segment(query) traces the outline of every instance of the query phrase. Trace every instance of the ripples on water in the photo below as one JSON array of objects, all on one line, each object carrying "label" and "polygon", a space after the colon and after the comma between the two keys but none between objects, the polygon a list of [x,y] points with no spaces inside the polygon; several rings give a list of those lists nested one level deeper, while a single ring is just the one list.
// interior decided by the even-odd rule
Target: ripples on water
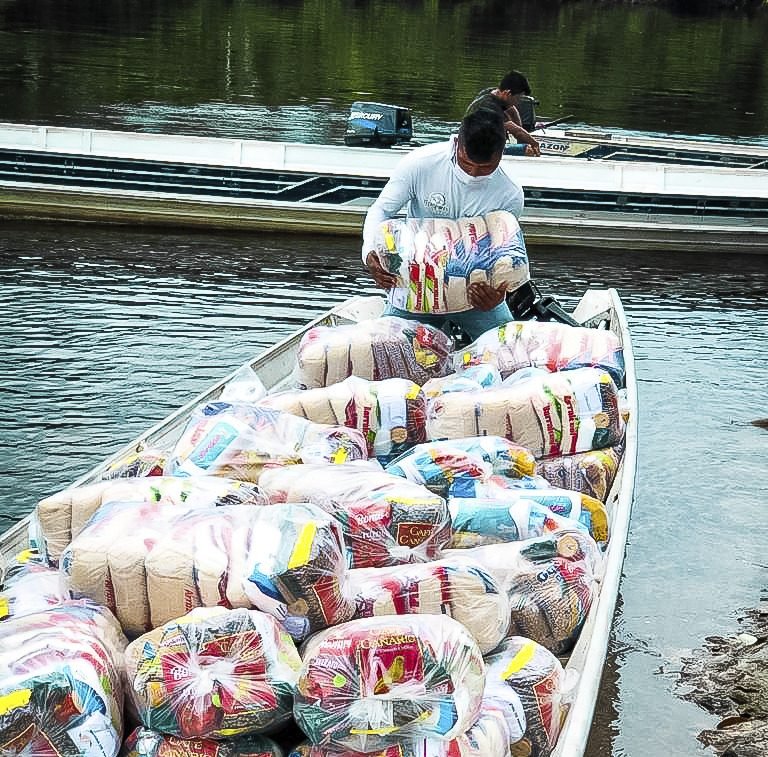
[{"label": "ripples on water", "polygon": [[[766,433],[748,422],[767,415],[765,355],[768,351],[768,278],[764,258],[712,255],[626,254],[533,249],[532,272],[544,289],[557,293],[568,307],[587,286],[619,288],[632,326],[640,383],[640,451],[636,501],[622,587],[623,607],[618,617],[590,754],[602,756],[652,754],[695,755],[695,733],[712,722],[702,711],[675,698],[671,692],[681,656],[708,634],[732,631],[734,609],[756,603],[765,576]],[[41,496],[56,491],[202,390],[314,316],[348,296],[374,291],[361,269],[356,240],[258,235],[194,235],[10,224],[0,229],[0,345],[4,382],[0,510],[7,519],[23,516]]]}]

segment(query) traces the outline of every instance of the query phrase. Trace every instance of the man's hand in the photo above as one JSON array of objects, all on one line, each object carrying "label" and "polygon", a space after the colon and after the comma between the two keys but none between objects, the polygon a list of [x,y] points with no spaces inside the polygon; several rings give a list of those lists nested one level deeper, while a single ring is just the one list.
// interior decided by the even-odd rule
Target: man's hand
[{"label": "man's hand", "polygon": [[532,136],[530,134],[526,147],[526,155],[530,155],[536,157],[541,156],[541,151],[539,142]]},{"label": "man's hand", "polygon": [[366,265],[374,281],[378,287],[387,290],[394,288],[397,282],[397,276],[385,269],[381,264],[378,257],[375,252],[372,251],[367,254],[366,261]]},{"label": "man's hand", "polygon": [[495,288],[486,283],[476,282],[468,286],[467,291],[469,301],[473,308],[482,311],[488,311],[493,309],[504,301],[507,289],[505,284]]}]

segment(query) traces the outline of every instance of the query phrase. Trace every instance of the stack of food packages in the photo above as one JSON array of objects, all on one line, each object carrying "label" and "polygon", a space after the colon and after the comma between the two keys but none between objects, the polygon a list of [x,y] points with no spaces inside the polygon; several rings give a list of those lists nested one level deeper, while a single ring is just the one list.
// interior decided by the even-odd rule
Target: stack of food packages
[{"label": "stack of food packages", "polygon": [[524,238],[517,219],[508,211],[499,210],[483,215],[455,220],[440,218],[403,219],[395,218],[382,223],[375,237],[375,252],[383,268],[397,276],[397,283],[388,293],[388,301],[396,308],[414,313],[435,314],[467,311],[472,307],[468,298],[468,287],[475,283],[486,283],[498,290],[514,291],[529,280],[529,268]]},{"label": "stack of food packages", "polygon": [[[35,510],[41,560],[17,570],[0,601],[6,620],[0,627],[0,658],[7,669],[0,698],[0,748],[30,755],[94,755],[116,755],[122,737],[125,756],[262,755],[345,756],[482,757],[516,754],[549,755],[557,740],[572,686],[558,658],[572,649],[597,591],[610,526],[605,500],[620,462],[623,426],[617,382],[622,380],[621,347],[611,332],[540,323],[509,323],[456,352],[448,335],[427,325],[389,316],[352,325],[312,328],[299,345],[293,390],[250,389],[241,375],[230,394],[196,408],[172,449],[144,448],[110,465],[103,480],[46,497]],[[44,650],[33,639],[46,637]]]}]

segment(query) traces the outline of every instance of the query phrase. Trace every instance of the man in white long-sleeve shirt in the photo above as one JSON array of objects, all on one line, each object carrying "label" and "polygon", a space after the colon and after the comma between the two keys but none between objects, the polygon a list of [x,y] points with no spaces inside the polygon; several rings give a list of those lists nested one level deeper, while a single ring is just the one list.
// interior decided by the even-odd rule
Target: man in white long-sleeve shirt
[{"label": "man in white long-sleeve shirt", "polygon": [[[523,211],[524,198],[522,189],[506,172],[500,164],[506,140],[503,111],[497,106],[483,104],[464,115],[457,136],[448,141],[415,149],[397,165],[390,179],[366,215],[363,232],[362,257],[376,284],[387,291],[396,285],[396,276],[383,268],[374,252],[376,232],[382,222],[394,216],[408,203],[408,218],[445,218],[454,219],[486,214],[495,210],[506,210],[519,217]],[[457,324],[473,339],[485,331],[512,320],[512,315],[506,303],[503,288],[496,289],[485,283],[474,283],[467,288],[472,310],[441,316],[410,313],[387,305],[384,314],[414,319],[441,327],[447,319]]]}]

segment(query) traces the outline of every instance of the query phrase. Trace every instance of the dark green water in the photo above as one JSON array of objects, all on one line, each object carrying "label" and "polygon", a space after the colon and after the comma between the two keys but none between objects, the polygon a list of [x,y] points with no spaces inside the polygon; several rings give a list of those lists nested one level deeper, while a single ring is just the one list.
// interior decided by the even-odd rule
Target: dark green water
[{"label": "dark green water", "polygon": [[[494,84],[512,66],[525,71],[541,104],[539,112],[553,118],[573,114],[577,121],[636,130],[751,137],[768,134],[768,8],[751,14],[731,12],[686,13],[653,6],[541,0],[519,2],[414,0],[410,2],[333,0],[278,2],[235,0],[0,0],[0,118],[14,121],[251,136],[315,142],[340,140],[346,110],[354,98],[393,102],[413,109],[417,131],[438,132],[457,119],[479,88]],[[692,0],[677,5],[690,8],[701,4]]]},{"label": "dark green water", "polygon": [[[684,15],[655,7],[574,2],[290,2],[186,0],[0,0],[0,120],[88,127],[240,136],[313,142],[340,142],[347,109],[353,99],[387,100],[413,108],[417,132],[433,137],[448,133],[475,92],[514,65],[528,74],[545,116],[575,115],[578,121],[629,130],[768,139],[768,12]],[[623,297],[634,335],[640,383],[640,454],[636,500],[618,613],[590,751],[596,757],[701,756],[695,733],[717,720],[675,696],[674,686],[680,659],[707,635],[731,633],[737,608],[758,603],[765,581],[768,434],[748,422],[767,415],[768,266],[764,257],[721,256],[709,250],[679,255],[536,249],[531,262],[535,277],[570,306],[586,286],[617,286]],[[28,512],[39,497],[62,487],[225,373],[345,296],[374,290],[359,267],[357,240],[248,234],[220,235],[2,223],[0,229],[0,367],[3,420],[0,435],[0,514],[11,520]]]}]

